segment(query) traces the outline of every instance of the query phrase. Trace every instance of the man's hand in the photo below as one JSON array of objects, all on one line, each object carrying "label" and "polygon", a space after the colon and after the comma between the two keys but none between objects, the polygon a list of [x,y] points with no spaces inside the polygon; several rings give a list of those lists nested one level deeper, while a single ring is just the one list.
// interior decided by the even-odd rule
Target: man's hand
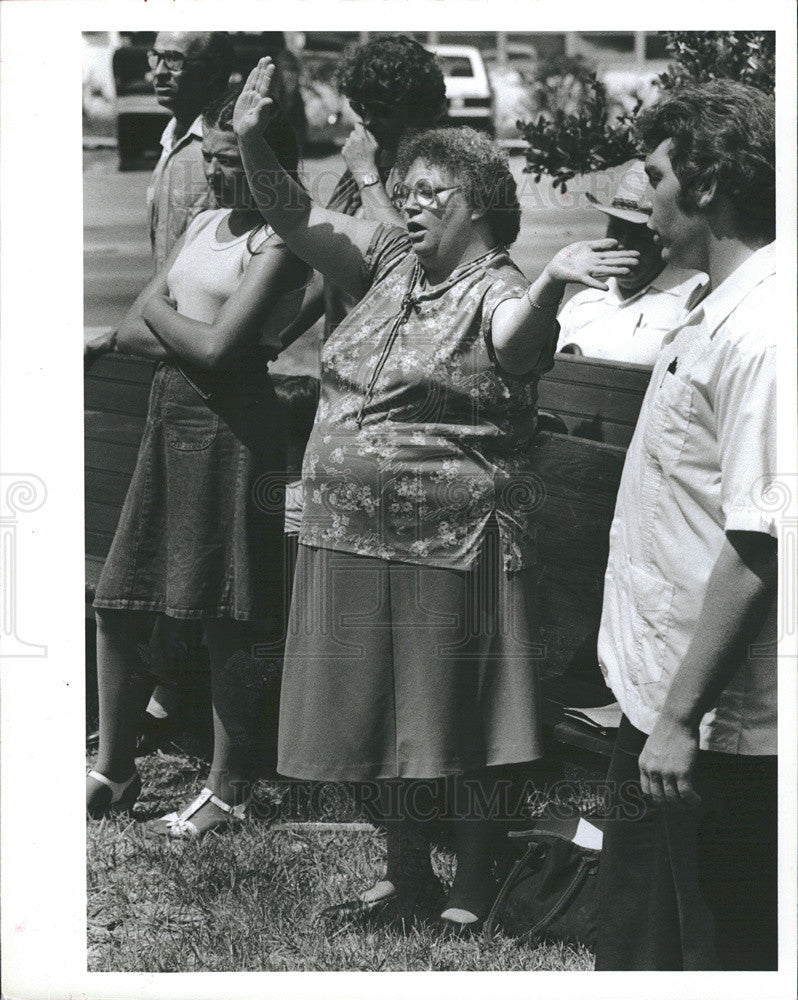
[{"label": "man's hand", "polygon": [[347,166],[360,186],[365,174],[379,175],[376,160],[378,145],[373,135],[366,129],[362,123],[357,122],[342,149],[342,156]]},{"label": "man's hand", "polygon": [[99,334],[94,333],[87,336],[84,333],[84,372],[88,371],[99,358],[114,350],[117,334],[116,330],[104,330]]},{"label": "man's hand", "polygon": [[644,794],[658,804],[666,803],[684,808],[694,808],[702,802],[692,785],[692,775],[699,749],[699,729],[689,727],[661,713],[645,745],[639,759],[641,787]]},{"label": "man's hand", "polygon": [[572,282],[603,290],[608,290],[605,278],[629,273],[639,262],[639,252],[631,250],[614,250],[618,242],[613,239],[601,239],[570,244],[559,251],[546,267],[545,271],[549,279],[556,282]]},{"label": "man's hand", "polygon": [[262,57],[249,75],[243,89],[236,102],[233,117],[233,128],[239,139],[245,139],[254,135],[263,136],[273,112],[274,102],[269,92],[276,67],[270,57]]}]

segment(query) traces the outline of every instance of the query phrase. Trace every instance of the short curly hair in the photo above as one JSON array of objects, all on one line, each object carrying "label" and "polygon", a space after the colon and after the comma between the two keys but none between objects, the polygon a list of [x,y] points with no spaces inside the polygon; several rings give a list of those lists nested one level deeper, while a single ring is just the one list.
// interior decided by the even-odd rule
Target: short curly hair
[{"label": "short curly hair", "polygon": [[421,160],[430,166],[445,169],[461,184],[471,208],[483,210],[495,244],[509,247],[515,242],[520,230],[521,209],[515,180],[511,172],[507,155],[485,134],[466,127],[445,127],[409,135],[399,147],[396,164],[397,171],[403,178],[414,161]]},{"label": "short curly hair", "polygon": [[416,41],[404,35],[379,35],[365,43],[350,46],[343,55],[336,71],[336,77],[340,91],[348,100],[366,105],[380,103],[401,111],[408,125],[419,128],[429,128],[439,120],[447,108],[445,84],[441,68],[435,56]]},{"label": "short curly hair", "polygon": [[734,208],[742,234],[771,241],[775,234],[775,107],[773,98],[756,88],[729,80],[715,80],[701,84],[687,84],[674,89],[637,117],[636,130],[646,150],[651,151],[668,138],[672,140],[669,155],[673,170],[681,185],[680,206],[688,212],[697,210],[699,196],[714,180],[718,192],[726,197]]}]

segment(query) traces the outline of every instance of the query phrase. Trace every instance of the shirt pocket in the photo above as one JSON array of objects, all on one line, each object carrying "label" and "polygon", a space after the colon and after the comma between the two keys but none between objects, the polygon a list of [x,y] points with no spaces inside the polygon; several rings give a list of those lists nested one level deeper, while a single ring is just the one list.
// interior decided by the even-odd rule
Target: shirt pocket
[{"label": "shirt pocket", "polygon": [[683,450],[692,414],[692,387],[676,374],[666,371],[655,396],[649,417],[644,427],[643,440],[645,451],[658,461],[664,470],[672,467],[679,459]]},{"label": "shirt pocket", "polygon": [[656,683],[661,680],[670,649],[669,638],[672,622],[675,588],[673,584],[629,563],[632,607],[632,629],[634,641],[634,671],[639,685]]}]

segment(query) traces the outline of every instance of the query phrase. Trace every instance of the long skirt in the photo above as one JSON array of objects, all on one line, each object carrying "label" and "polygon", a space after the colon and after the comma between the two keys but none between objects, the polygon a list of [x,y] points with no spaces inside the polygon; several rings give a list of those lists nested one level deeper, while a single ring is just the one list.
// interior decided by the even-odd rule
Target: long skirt
[{"label": "long skirt", "polygon": [[420,566],[300,545],[288,628],[280,710],[278,772],[300,779],[362,781],[380,778],[436,778],[489,766],[526,762],[542,756],[538,667],[543,652],[537,634],[536,568],[507,573],[502,569],[498,532],[489,532],[473,565],[468,571]]}]

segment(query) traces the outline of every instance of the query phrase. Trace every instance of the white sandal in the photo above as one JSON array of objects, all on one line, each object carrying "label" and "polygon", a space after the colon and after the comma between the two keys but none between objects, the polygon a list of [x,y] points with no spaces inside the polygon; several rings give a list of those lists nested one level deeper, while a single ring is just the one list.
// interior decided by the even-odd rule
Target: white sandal
[{"label": "white sandal", "polygon": [[[209,788],[205,787],[194,801],[181,813],[173,812],[166,815],[157,821],[155,827],[158,832],[173,838],[187,838],[196,837],[228,825],[245,820],[247,809],[251,801],[252,795],[248,796],[246,800],[238,805],[232,806],[218,798]],[[204,805],[210,802],[227,815],[223,818],[218,820],[215,824],[202,830],[198,829],[191,819]]]},{"label": "white sandal", "polygon": [[141,790],[141,779],[135,768],[130,778],[123,782],[114,782],[98,771],[94,770],[89,771],[87,777],[110,789],[111,795],[109,799],[103,795],[104,801],[91,807],[87,806],[87,812],[93,818],[100,818],[109,814],[121,812],[131,808],[135,802]]}]

